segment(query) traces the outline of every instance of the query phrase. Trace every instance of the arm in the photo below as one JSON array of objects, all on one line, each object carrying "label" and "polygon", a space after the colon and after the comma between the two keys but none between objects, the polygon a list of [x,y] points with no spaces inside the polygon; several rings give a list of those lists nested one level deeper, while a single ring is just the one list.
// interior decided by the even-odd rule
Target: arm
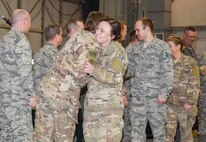
[{"label": "arm", "polygon": [[161,70],[160,75],[160,88],[159,92],[160,92],[158,96],[158,102],[163,103],[165,103],[168,97],[171,92],[173,85],[173,77],[174,79],[173,72],[173,63],[171,51],[167,45],[166,44],[162,45],[164,46],[162,52],[160,60],[160,65],[161,63],[160,70]]},{"label": "arm", "polygon": [[16,51],[17,57],[17,62],[19,78],[20,78],[22,87],[24,94],[22,94],[27,96],[25,97],[35,96],[34,87],[33,79],[32,74],[32,66],[31,62],[32,58],[31,49],[30,45],[26,39],[21,39],[16,46],[17,46],[18,51]]},{"label": "arm", "polygon": [[192,106],[192,105],[196,106],[197,104],[198,99],[200,91],[200,85],[199,72],[199,68],[197,64],[195,62],[193,65],[192,71],[192,75],[189,79],[188,83],[187,96],[187,100],[185,104]]},{"label": "arm", "polygon": [[[128,66],[125,73],[124,78],[124,85],[126,89],[126,91],[127,93],[125,94],[130,95],[131,93],[131,80],[135,77],[134,68],[135,64],[134,66],[133,61],[134,63],[133,59],[135,58],[133,58],[131,53],[133,52],[128,52],[128,59],[129,61]],[[128,95],[127,97],[129,97]]]},{"label": "arm", "polygon": [[88,62],[85,64],[84,71],[92,76],[97,80],[104,83],[113,84],[118,84],[123,81],[122,80],[122,79],[127,66],[128,61],[127,58],[126,53],[125,55],[124,51],[120,51],[120,49],[119,49],[115,51],[112,56],[113,57],[110,62],[109,64],[104,67],[102,67],[98,65],[93,66],[92,64]]},{"label": "arm", "polygon": [[56,47],[50,45],[50,48],[48,45],[44,45],[44,47],[37,51],[35,55],[34,56],[34,82],[35,90],[36,94],[38,94],[40,89],[39,88],[40,83],[43,77],[44,76],[46,75],[48,71],[52,66],[56,59],[57,55],[57,51]]}]

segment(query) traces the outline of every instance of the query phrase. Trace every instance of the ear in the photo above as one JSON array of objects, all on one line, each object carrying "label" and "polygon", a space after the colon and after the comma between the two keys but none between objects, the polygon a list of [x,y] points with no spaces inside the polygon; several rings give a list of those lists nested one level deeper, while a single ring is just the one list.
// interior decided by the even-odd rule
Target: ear
[{"label": "ear", "polygon": [[115,35],[113,35],[111,36],[112,40],[115,38]]},{"label": "ear", "polygon": [[178,44],[177,47],[180,51],[181,50],[181,46],[182,45]]},{"label": "ear", "polygon": [[147,32],[151,30],[150,29],[147,25],[145,28],[145,29]]}]

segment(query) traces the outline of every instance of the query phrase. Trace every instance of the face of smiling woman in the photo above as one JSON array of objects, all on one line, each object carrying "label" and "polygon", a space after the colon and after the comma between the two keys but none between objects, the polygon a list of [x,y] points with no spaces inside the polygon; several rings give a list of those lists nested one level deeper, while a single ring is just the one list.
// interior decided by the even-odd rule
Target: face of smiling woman
[{"label": "face of smiling woman", "polygon": [[103,21],[99,23],[96,30],[96,34],[95,35],[97,40],[102,46],[103,47],[107,46],[111,41],[112,41],[113,37],[111,34],[111,27],[109,23],[105,21]]}]

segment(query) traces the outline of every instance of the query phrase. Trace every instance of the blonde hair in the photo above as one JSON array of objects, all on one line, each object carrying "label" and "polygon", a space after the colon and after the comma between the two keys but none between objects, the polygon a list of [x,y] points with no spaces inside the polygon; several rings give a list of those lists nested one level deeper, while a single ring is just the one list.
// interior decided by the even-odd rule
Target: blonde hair
[{"label": "blonde hair", "polygon": [[183,47],[184,45],[183,41],[179,36],[175,35],[170,35],[167,39],[166,41],[172,41],[176,46],[179,45],[181,46],[180,50],[183,51]]}]

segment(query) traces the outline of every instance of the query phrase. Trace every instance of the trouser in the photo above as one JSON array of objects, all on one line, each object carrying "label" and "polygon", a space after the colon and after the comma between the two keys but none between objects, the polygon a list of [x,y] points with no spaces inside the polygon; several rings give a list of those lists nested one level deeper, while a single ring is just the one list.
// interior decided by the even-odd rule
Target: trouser
[{"label": "trouser", "polygon": [[122,142],[130,142],[131,140],[131,124],[129,118],[129,107],[125,107],[124,110],[124,114],[123,118],[124,120],[124,124],[123,133]]},{"label": "trouser", "polygon": [[180,141],[183,142],[193,142],[192,128],[195,122],[195,120],[197,112],[197,108],[195,107],[193,107],[187,112],[184,111],[183,108],[178,107],[172,107],[168,106],[167,109],[167,117],[166,134],[166,142],[173,142],[176,134],[176,132],[178,121],[179,123],[180,137]]},{"label": "trouser", "polygon": [[132,97],[130,101],[130,107],[129,114],[131,125],[131,142],[145,142],[146,140],[146,135],[145,130],[147,125],[148,119],[153,133],[153,141],[156,142],[165,142],[165,134],[166,114],[166,106],[161,104],[158,104],[156,100],[157,99],[152,100],[148,100],[148,99],[142,97],[141,99],[135,98],[137,97]]},{"label": "trouser", "polygon": [[199,123],[198,127],[199,125],[199,130],[198,130],[200,135],[199,136],[201,140],[199,141],[202,142],[206,142],[206,93],[204,93],[200,96],[199,101],[200,115],[199,119]]},{"label": "trouser", "polygon": [[90,111],[84,110],[84,119],[83,126],[84,136],[85,142],[120,142],[120,141],[122,137],[123,119],[122,120],[123,115],[123,111],[122,109],[118,109],[118,110],[97,111]]},{"label": "trouser", "polygon": [[[31,142],[32,140],[32,133],[33,129],[32,128],[31,109],[27,101],[17,100],[16,101],[12,100],[10,103],[5,106],[4,105],[0,106],[0,141],[3,142]],[[0,100],[0,101],[4,101],[2,100]]]},{"label": "trouser", "polygon": [[[36,112],[35,127],[33,135],[33,138],[34,142],[54,142],[52,141],[59,142],[65,142],[63,141],[69,142],[73,142],[73,138],[75,130],[75,125],[76,123],[73,118],[69,117],[69,113],[68,109],[62,108],[60,107],[61,103],[62,102],[54,102],[57,100],[50,100],[41,96],[39,99],[39,101],[36,107]],[[54,108],[55,104],[57,108]]]}]

